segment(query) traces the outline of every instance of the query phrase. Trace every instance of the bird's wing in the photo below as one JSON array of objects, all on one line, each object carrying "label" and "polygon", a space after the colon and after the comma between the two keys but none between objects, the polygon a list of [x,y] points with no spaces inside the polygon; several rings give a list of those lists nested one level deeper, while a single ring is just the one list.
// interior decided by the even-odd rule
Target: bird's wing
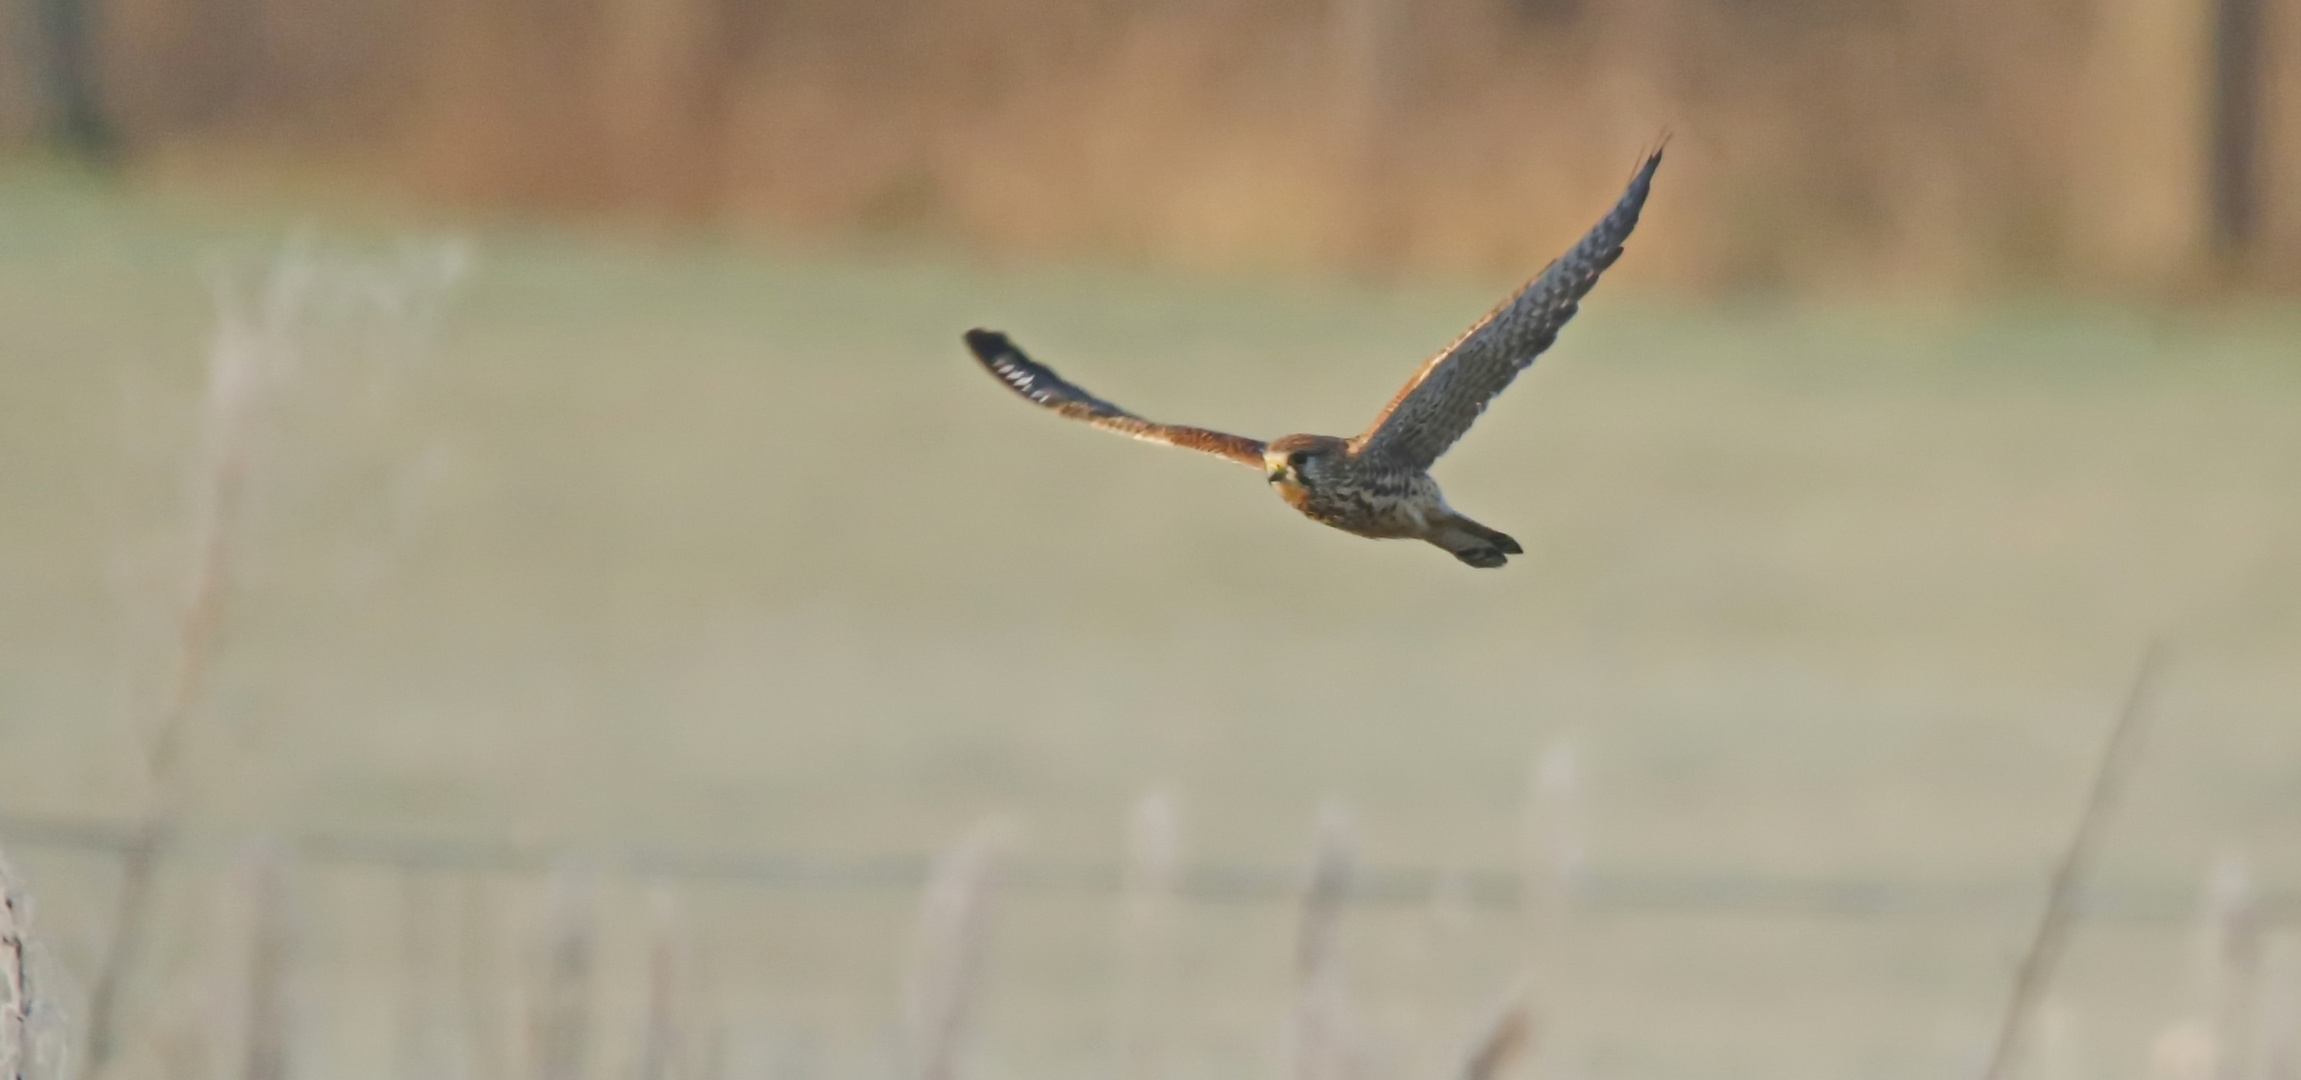
[{"label": "bird's wing", "polygon": [[1022,396],[1061,415],[1136,439],[1205,452],[1261,470],[1265,443],[1253,439],[1200,428],[1152,422],[1096,397],[1059,377],[1053,370],[1030,359],[1003,333],[975,328],[965,334],[966,343],[985,368]]},{"label": "bird's wing", "polygon": [[1613,209],[1561,258],[1421,368],[1353,445],[1357,452],[1419,469],[1428,467],[1470,428],[1492,399],[1550,345],[1604,270],[1613,264],[1636,225],[1662,154],[1658,148],[1646,159]]}]

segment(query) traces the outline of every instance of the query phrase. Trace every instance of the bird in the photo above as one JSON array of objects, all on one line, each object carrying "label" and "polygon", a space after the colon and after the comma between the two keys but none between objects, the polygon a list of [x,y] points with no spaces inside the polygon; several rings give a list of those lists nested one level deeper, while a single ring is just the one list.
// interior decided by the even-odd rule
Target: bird
[{"label": "bird", "polygon": [[1602,274],[1617,260],[1637,223],[1663,154],[1660,147],[1649,153],[1612,209],[1561,257],[1420,367],[1365,431],[1351,438],[1295,433],[1268,442],[1208,429],[1152,421],[1091,394],[1025,354],[1004,332],[979,328],[966,331],[963,340],[983,367],[1024,398],[1063,416],[1136,439],[1204,452],[1257,469],[1288,505],[1315,521],[1362,537],[1424,540],[1473,568],[1499,568],[1524,550],[1517,540],[1451,509],[1429,469],[1470,428],[1491,401],[1552,344]]}]

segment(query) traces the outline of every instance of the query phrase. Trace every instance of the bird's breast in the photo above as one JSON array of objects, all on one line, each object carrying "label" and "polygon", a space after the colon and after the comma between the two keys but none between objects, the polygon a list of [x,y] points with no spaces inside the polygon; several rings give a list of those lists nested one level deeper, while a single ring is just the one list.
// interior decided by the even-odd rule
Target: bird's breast
[{"label": "bird's breast", "polygon": [[1324,524],[1360,535],[1379,538],[1419,538],[1429,530],[1430,522],[1444,517],[1444,502],[1436,484],[1427,474],[1417,472],[1362,470],[1323,478],[1315,488],[1291,484],[1280,484],[1282,497],[1299,512]]}]

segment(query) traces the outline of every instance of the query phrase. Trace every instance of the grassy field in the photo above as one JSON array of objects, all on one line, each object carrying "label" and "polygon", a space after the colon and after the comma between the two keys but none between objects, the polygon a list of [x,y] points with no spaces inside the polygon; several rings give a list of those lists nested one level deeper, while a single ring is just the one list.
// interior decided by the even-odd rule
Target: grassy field
[{"label": "grassy field", "polygon": [[[2265,888],[2301,875],[2301,314],[2260,308],[2171,312],[2019,302],[1986,312],[1695,306],[1608,290],[1437,471],[1455,506],[1520,538],[1529,553],[1499,573],[1472,572],[1426,545],[1367,542],[1302,522],[1243,470],[1086,431],[1025,407],[970,364],[958,331],[996,325],[1093,390],[1150,415],[1257,434],[1357,431],[1422,357],[1487,308],[1507,282],[1386,290],[593,235],[505,224],[469,232],[473,261],[432,347],[376,373],[315,355],[269,428],[235,545],[227,625],[186,759],[195,832],[210,837],[311,832],[864,857],[932,852],[988,813],[1012,814],[1030,857],[1118,861],[1130,804],[1152,786],[1178,793],[1186,858],[1299,864],[1321,803],[1346,805],[1371,864],[1506,871],[1521,862],[1530,770],[1549,747],[1574,746],[1593,874],[1883,879],[1939,888],[2024,888],[2043,879],[2143,642],[2173,646],[2138,773],[2103,854],[2105,879],[2179,894],[2223,851],[2245,851]],[[136,724],[150,707],[181,555],[184,478],[213,316],[203,272],[264,259],[303,219],[15,173],[0,182],[0,814],[126,819],[139,803]],[[1805,918],[1684,910],[1586,912],[1549,977],[1565,987],[1538,1065],[1545,1077],[1967,1076],[1987,1043],[2032,908],[2018,901],[1964,917]],[[682,895],[732,1077],[884,1077],[916,897],[727,887]],[[398,1077],[411,964],[463,962],[405,948],[413,918],[470,908],[453,883],[318,867],[303,872],[311,1075]],[[971,1076],[1111,1076],[1113,909],[1103,898],[1025,893],[1003,908]],[[1349,930],[1373,1077],[1430,1077],[1517,965],[1522,919],[1438,902],[1354,911]],[[1293,912],[1280,903],[1190,905],[1163,1004],[1175,1077],[1269,1077],[1282,1070]],[[2154,1035],[2190,1005],[2182,924],[2131,920],[2086,927],[2064,975],[2074,1075],[2142,1075]],[[140,1008],[154,1071],[183,1018],[234,904],[186,870]],[[18,846],[61,965],[85,980],[111,880],[101,858]],[[503,933],[483,951],[510,972],[544,884],[520,878],[482,889]],[[638,963],[643,885],[603,884],[605,969]],[[372,221],[311,230],[375,252],[394,241]],[[603,1033],[596,1075],[623,1075],[632,1035]]]}]

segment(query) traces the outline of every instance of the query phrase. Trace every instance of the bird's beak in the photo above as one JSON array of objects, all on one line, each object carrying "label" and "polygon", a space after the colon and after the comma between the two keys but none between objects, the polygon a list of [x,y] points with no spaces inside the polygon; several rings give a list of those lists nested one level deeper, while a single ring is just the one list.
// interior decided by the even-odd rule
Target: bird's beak
[{"label": "bird's beak", "polygon": [[1287,469],[1283,465],[1279,468],[1269,471],[1266,477],[1266,482],[1275,484],[1285,477],[1287,473]]}]

